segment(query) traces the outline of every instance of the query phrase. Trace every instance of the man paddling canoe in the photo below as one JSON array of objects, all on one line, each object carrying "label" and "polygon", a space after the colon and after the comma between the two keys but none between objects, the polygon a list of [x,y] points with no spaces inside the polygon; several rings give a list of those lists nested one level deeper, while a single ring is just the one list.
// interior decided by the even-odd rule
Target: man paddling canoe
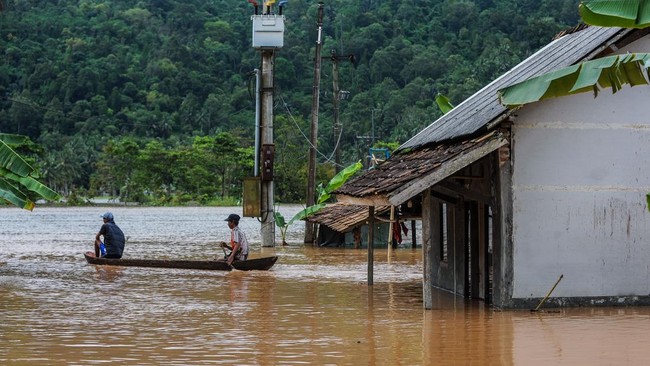
[{"label": "man paddling canoe", "polygon": [[230,254],[225,258],[227,263],[231,265],[234,260],[238,260],[242,261],[247,259],[249,251],[248,242],[245,235],[238,226],[240,218],[240,216],[235,214],[230,214],[226,220],[231,231],[230,239],[230,243],[220,242],[221,247],[227,248],[231,250]]}]

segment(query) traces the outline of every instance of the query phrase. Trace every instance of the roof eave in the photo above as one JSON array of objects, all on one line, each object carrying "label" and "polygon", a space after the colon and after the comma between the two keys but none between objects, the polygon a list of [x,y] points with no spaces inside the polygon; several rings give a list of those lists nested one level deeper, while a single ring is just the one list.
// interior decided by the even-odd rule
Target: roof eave
[{"label": "roof eave", "polygon": [[382,206],[388,206],[393,205],[389,199],[387,195],[380,194],[369,196],[359,197],[348,195],[340,194],[336,195],[337,202],[348,204],[367,206],[375,206],[373,207]]},{"label": "roof eave", "polygon": [[501,147],[510,143],[506,137],[496,131],[493,131],[473,141],[476,143],[486,142],[464,153],[450,159],[428,174],[412,180],[404,184],[397,189],[391,191],[372,194],[365,196],[353,196],[341,194],[337,194],[337,200],[344,203],[351,204],[371,206],[382,206],[389,205],[396,206],[401,204],[416,196],[430,187],[468,166]]}]

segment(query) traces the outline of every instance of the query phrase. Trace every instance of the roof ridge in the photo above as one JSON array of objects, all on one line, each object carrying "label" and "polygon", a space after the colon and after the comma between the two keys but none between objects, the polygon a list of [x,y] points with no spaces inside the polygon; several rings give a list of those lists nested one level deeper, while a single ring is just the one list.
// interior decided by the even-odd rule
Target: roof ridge
[{"label": "roof ridge", "polygon": [[566,29],[560,32],[553,37],[552,40],[555,40],[567,35],[571,34],[576,33],[590,27],[590,25],[583,23],[581,23],[577,25],[568,29]]}]

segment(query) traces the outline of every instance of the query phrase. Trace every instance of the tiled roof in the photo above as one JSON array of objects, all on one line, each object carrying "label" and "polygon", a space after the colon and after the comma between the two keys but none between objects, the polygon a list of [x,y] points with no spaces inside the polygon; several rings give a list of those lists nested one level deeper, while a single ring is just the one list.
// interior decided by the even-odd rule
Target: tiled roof
[{"label": "tiled roof", "polygon": [[339,201],[361,204],[361,200],[366,200],[365,204],[374,206],[397,205],[416,195],[431,185],[443,179],[500,147],[508,144],[506,138],[496,130],[481,136],[452,143],[443,143],[409,152],[393,155],[385,162],[346,183],[334,192]]},{"label": "tiled roof", "polygon": [[[368,206],[340,204],[331,204],[320,210],[316,213],[305,220],[307,221],[324,225],[325,225],[336,231],[343,233],[350,231],[354,227],[366,223],[369,211]],[[389,206],[375,207],[375,214],[378,215],[388,211],[390,207]]]}]

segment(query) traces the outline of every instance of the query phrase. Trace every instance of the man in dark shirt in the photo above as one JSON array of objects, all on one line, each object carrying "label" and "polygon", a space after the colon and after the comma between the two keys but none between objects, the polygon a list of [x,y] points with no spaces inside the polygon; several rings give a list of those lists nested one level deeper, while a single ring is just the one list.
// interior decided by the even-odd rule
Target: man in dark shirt
[{"label": "man in dark shirt", "polygon": [[100,229],[100,231],[96,234],[95,247],[95,253],[96,257],[100,257],[100,245],[101,243],[100,236],[103,236],[106,249],[106,254],[102,257],[109,258],[121,258],[124,249],[125,239],[123,232],[115,223],[113,214],[111,212],[107,212],[101,216],[103,220],[103,224]]}]

